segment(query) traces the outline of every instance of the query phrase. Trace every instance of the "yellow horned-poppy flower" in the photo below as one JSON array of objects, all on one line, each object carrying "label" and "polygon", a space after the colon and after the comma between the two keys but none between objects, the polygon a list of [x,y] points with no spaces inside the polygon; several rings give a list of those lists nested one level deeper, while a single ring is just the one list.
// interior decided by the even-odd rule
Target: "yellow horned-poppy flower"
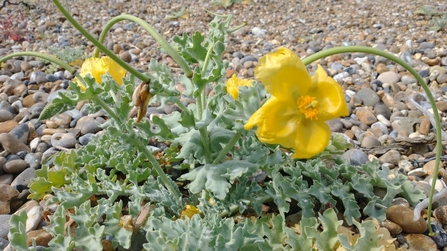
[{"label": "yellow horned-poppy flower", "polygon": [[242,86],[252,86],[252,80],[245,79],[241,79],[236,76],[236,74],[233,74],[231,78],[227,80],[226,88],[227,92],[235,99],[237,99],[239,95],[239,87]]},{"label": "yellow horned-poppy flower", "polygon": [[181,215],[181,219],[185,219],[185,217],[187,217],[191,219],[195,214],[199,214],[200,212],[198,208],[192,205],[186,205],[185,209],[182,210]]},{"label": "yellow horned-poppy flower", "polygon": [[261,142],[272,144],[278,144],[284,147],[294,149],[293,158],[309,158],[323,151],[329,142],[331,131],[325,121],[338,117],[348,115],[348,109],[344,99],[344,95],[341,87],[335,80],[328,76],[324,69],[320,65],[311,78],[300,58],[290,50],[285,48],[280,48],[275,52],[269,53],[261,58],[255,70],[255,77],[263,83],[266,89],[272,96],[265,104],[250,117],[244,127],[246,131],[257,126],[256,135]]},{"label": "yellow horned-poppy flower", "polygon": [[[86,59],[82,65],[80,72],[80,76],[84,77],[90,74],[94,78],[97,83],[102,83],[102,76],[107,73],[111,75],[111,76],[118,84],[122,85],[124,77],[126,73],[125,69],[123,68],[109,57],[105,56],[99,58],[90,58]],[[75,80],[81,88],[83,90],[85,90],[85,86],[77,78]]]}]

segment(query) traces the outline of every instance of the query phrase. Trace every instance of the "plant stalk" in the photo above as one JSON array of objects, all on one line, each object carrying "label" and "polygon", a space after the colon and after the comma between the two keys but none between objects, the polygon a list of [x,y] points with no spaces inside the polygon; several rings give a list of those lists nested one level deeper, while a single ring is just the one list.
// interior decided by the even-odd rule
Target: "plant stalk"
[{"label": "plant stalk", "polygon": [[[108,32],[115,23],[125,20],[133,21],[143,27],[161,46],[173,59],[183,70],[185,73],[186,77],[191,78],[193,73],[185,59],[179,55],[175,49],[148,23],[141,19],[132,15],[122,14],[122,15],[112,18],[105,26],[100,35],[99,39],[99,43],[103,43]],[[97,57],[99,56],[99,47],[97,47],[94,52],[94,56]]]},{"label": "plant stalk", "polygon": [[[433,110],[433,114],[435,118],[436,138],[437,139],[436,146],[436,155],[434,175],[439,172],[440,157],[442,152],[442,139],[440,119],[437,107],[436,108],[435,100],[429,88],[423,79],[411,66],[401,59],[389,53],[376,49],[368,47],[360,46],[345,46],[343,47],[339,47],[327,49],[311,55],[307,57],[302,60],[305,65],[309,65],[310,63],[322,58],[336,54],[344,53],[359,52],[368,53],[378,55],[384,57],[401,65],[413,75],[417,80],[425,92]],[[435,234],[432,229],[431,224],[431,219],[433,198],[435,190],[436,180],[436,174],[432,181],[429,199],[428,206],[427,222],[430,236],[434,236]]]},{"label": "plant stalk", "polygon": [[118,64],[131,74],[144,82],[149,82],[149,77],[140,72],[136,69],[131,66],[124,61],[114,53],[106,48],[104,45],[97,40],[77,22],[65,9],[58,0],[52,0],[55,5],[59,10],[76,29],[86,38],[90,41],[98,48]]}]

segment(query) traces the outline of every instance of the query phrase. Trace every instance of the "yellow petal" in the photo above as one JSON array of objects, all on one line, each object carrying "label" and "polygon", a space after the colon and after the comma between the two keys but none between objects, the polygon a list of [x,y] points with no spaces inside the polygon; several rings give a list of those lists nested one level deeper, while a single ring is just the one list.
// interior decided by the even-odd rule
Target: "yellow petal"
[{"label": "yellow petal", "polygon": [[323,121],[329,120],[335,118],[342,116],[349,116],[348,108],[344,98],[344,94],[342,89],[340,85],[332,78],[328,76],[325,70],[319,65],[317,70],[312,77],[312,86],[307,95],[316,97],[319,104],[319,109],[318,120]]},{"label": "yellow petal", "polygon": [[192,205],[187,205],[183,211],[182,209],[181,215],[181,219],[185,219],[185,217],[187,217],[191,219],[195,214],[199,214],[200,212],[198,208]]},{"label": "yellow petal", "polygon": [[290,50],[282,47],[275,52],[269,53],[260,58],[259,62],[254,71],[255,77],[263,83],[267,91],[274,96],[287,102],[291,105],[301,96],[306,94],[311,86],[312,82],[309,74],[305,66],[297,55]]},{"label": "yellow petal", "polygon": [[272,144],[279,144],[287,148],[293,148],[295,145],[295,135],[297,132],[297,126],[299,122],[303,117],[299,112],[297,108],[291,107],[285,102],[275,97],[271,97],[264,105],[253,114],[244,126],[245,131],[257,126],[256,135],[261,142]]},{"label": "yellow petal", "polygon": [[227,80],[226,88],[227,92],[234,98],[232,99],[237,99],[239,95],[239,87],[242,86],[252,86],[252,80],[245,79],[241,79],[236,76],[236,74],[233,74],[231,78]]},{"label": "yellow petal", "polygon": [[322,152],[326,147],[328,145],[331,133],[329,126],[322,121],[315,120],[311,120],[303,119],[297,125],[295,137],[295,145],[293,148],[295,152],[292,156],[294,158],[310,158]]},{"label": "yellow petal", "polygon": [[106,68],[108,73],[109,73],[116,82],[120,85],[122,85],[124,76],[125,76],[126,72],[126,70],[113,60],[109,57],[106,56],[101,58],[101,63],[102,67]]},{"label": "yellow petal", "polygon": [[244,126],[244,130],[248,130],[257,126],[256,135],[261,142],[271,144],[278,144],[286,148],[292,148],[295,152],[292,157],[297,158],[309,158],[323,151],[328,144],[331,133],[330,128],[322,121],[305,119],[304,115],[298,112],[298,110],[291,107],[281,100],[275,97],[271,97],[260,109],[253,114]]}]

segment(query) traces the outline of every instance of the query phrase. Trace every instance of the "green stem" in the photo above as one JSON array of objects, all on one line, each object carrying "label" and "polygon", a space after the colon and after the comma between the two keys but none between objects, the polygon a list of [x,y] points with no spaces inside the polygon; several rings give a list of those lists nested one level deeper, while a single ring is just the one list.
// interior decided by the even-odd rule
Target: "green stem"
[{"label": "green stem", "polygon": [[97,96],[96,96],[92,99],[92,103],[93,102],[99,105],[103,109],[104,109],[108,116],[112,117],[120,128],[123,123],[123,120],[118,116],[116,114],[110,107],[107,103],[105,103],[102,99]]},{"label": "green stem", "polygon": [[242,24],[236,27],[228,29],[227,32],[227,33],[231,33],[236,31],[247,25],[247,23],[245,20]]},{"label": "green stem", "polygon": [[204,149],[205,155],[205,160],[207,164],[211,163],[211,153],[210,142],[208,137],[209,135],[207,131],[206,126],[200,128],[199,131]]},{"label": "green stem", "polygon": [[[206,85],[202,88],[204,89],[198,93],[200,93],[198,99],[197,97],[197,102],[199,105],[197,106],[199,118],[199,120],[201,119],[201,115],[206,108]],[[205,76],[214,47],[215,44],[213,43],[208,50],[204,61],[202,66],[201,73],[202,78]]]},{"label": "green stem", "polygon": [[187,110],[188,108],[178,99],[177,98],[175,102],[179,108],[183,111],[183,110]]},{"label": "green stem", "polygon": [[114,61],[122,67],[127,71],[136,77],[144,82],[148,82],[150,78],[128,64],[115,54],[111,51],[107,49],[104,45],[97,40],[77,22],[64,8],[59,2],[58,0],[52,0],[55,5],[59,10],[76,29],[86,38],[90,41],[98,48],[102,51]]},{"label": "green stem", "polygon": [[[169,191],[170,193],[174,195],[178,201],[181,197],[181,196],[172,184],[171,180],[169,178],[163,170],[153,155],[135,134],[132,129],[128,131],[128,136],[132,141],[146,157],[152,165],[152,166],[162,181],[162,182]],[[107,114],[115,120],[121,126],[123,122],[115,113],[102,99],[96,97],[91,100],[102,107],[105,110]]]},{"label": "green stem", "polygon": [[[99,43],[103,43],[108,32],[115,23],[125,20],[133,21],[143,27],[161,46],[173,59],[183,70],[188,78],[192,77],[193,73],[185,59],[179,55],[175,49],[148,23],[141,19],[132,15],[122,14],[122,15],[112,18],[106,25],[103,29],[100,35],[99,39]],[[94,56],[97,57],[99,56],[99,47],[95,49]]]},{"label": "green stem", "polygon": [[230,149],[234,147],[234,146],[237,142],[241,136],[241,134],[237,132],[236,133],[233,137],[228,143],[222,150],[219,154],[215,159],[212,164],[217,164],[221,162],[225,157],[227,153],[228,153]]},{"label": "green stem", "polygon": [[310,56],[302,60],[305,65],[307,65],[319,59],[336,54],[345,53],[360,52],[373,54],[381,56],[397,63],[404,67],[408,71],[415,77],[425,92],[433,110],[433,114],[435,118],[436,138],[437,139],[436,146],[436,153],[435,168],[434,172],[435,176],[432,181],[429,199],[428,208],[427,222],[429,230],[429,235],[434,237],[434,233],[431,226],[431,218],[433,197],[435,190],[436,180],[436,176],[439,171],[440,158],[442,151],[442,140],[440,119],[437,107],[436,106],[435,100],[429,88],[421,76],[408,64],[404,61],[397,57],[389,53],[376,49],[368,47],[358,46],[348,46],[342,47],[333,48],[321,51]]},{"label": "green stem", "polygon": [[171,194],[173,194],[178,203],[181,198],[181,195],[177,189],[176,190],[171,181],[171,180],[166,174],[161,167],[158,162],[146,146],[138,139],[134,133],[130,135],[133,139],[133,141],[139,149],[143,152],[145,156],[149,161],[152,165],[153,168],[157,173],[162,182]]},{"label": "green stem", "polygon": [[14,57],[25,56],[31,56],[38,57],[56,64],[70,72],[71,74],[75,74],[76,70],[75,68],[71,66],[67,63],[57,58],[50,55],[45,54],[37,52],[17,52],[8,55],[4,57],[0,58],[0,63],[4,62],[5,61]]}]

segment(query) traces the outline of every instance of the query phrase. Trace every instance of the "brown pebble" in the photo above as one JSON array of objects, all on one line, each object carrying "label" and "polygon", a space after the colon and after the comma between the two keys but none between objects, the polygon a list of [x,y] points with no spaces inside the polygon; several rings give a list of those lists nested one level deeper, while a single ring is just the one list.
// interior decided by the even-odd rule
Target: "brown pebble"
[{"label": "brown pebble", "polygon": [[423,118],[421,122],[419,127],[418,132],[424,135],[427,135],[430,131],[431,124],[429,118]]},{"label": "brown pebble", "polygon": [[8,133],[17,126],[18,126],[18,122],[14,120],[8,120],[10,121],[1,122],[0,125],[0,134],[3,133]]},{"label": "brown pebble", "polygon": [[439,64],[441,60],[439,57],[437,57],[433,59],[432,59],[427,58],[423,61],[430,66],[439,65]]},{"label": "brown pebble", "polygon": [[131,62],[132,58],[131,54],[127,51],[124,51],[124,52],[120,54],[120,58],[124,61],[128,63]]},{"label": "brown pebble", "polygon": [[433,239],[426,235],[420,234],[408,234],[404,236],[409,246],[409,250],[415,250],[434,251],[438,251],[437,246]]},{"label": "brown pebble", "polygon": [[402,232],[402,228],[397,224],[389,220],[385,219],[380,225],[383,227],[384,227],[389,231],[391,235],[396,235],[401,233]]},{"label": "brown pebble", "polygon": [[360,107],[355,113],[359,121],[360,121],[366,124],[366,125],[370,125],[378,121],[374,114],[369,108],[365,107]]},{"label": "brown pebble", "polygon": [[414,214],[413,209],[408,208],[401,205],[393,205],[387,209],[386,216],[389,220],[397,224],[402,228],[404,232],[409,233],[424,233],[428,228],[425,221],[422,217],[417,221],[413,221]]},{"label": "brown pebble", "polygon": [[443,224],[447,224],[447,206],[442,206],[437,208],[436,208],[433,213],[434,217],[436,217],[437,220]]},{"label": "brown pebble", "polygon": [[380,62],[379,62],[376,67],[376,71],[380,74],[384,72],[387,72],[388,70],[388,69],[384,63]]},{"label": "brown pebble", "polygon": [[[436,161],[434,160],[432,160],[428,162],[423,166],[424,171],[425,170],[429,176],[433,176],[434,172],[435,164]],[[444,163],[440,162],[439,168],[439,172],[440,174],[442,169],[443,171],[443,164]]]},{"label": "brown pebble", "polygon": [[447,112],[447,102],[443,101],[439,101],[437,102],[436,103],[436,107],[442,112]]},{"label": "brown pebble", "polygon": [[42,229],[38,229],[40,230],[33,230],[27,233],[27,243],[30,247],[31,246],[33,242],[32,240],[34,239],[36,243],[37,246],[41,246],[48,247],[48,243],[53,239],[53,236],[49,233],[46,231]]}]

